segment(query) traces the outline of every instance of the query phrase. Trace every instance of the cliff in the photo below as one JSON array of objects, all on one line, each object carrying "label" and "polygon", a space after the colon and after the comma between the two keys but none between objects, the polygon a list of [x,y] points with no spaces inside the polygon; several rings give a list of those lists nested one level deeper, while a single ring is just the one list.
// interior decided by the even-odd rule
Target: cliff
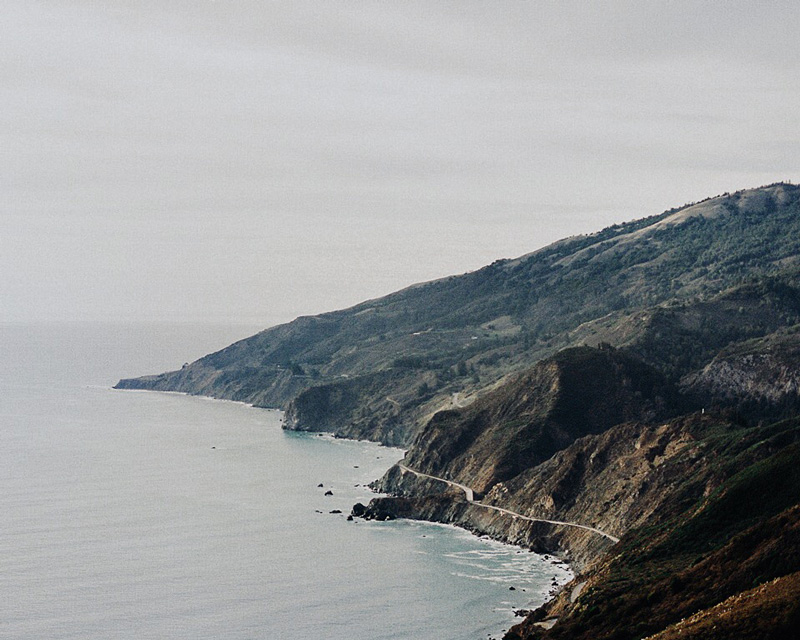
[{"label": "cliff", "polygon": [[[709,404],[716,403],[735,407],[741,413],[758,417],[773,416],[780,417],[800,414],[800,325],[792,325],[760,338],[728,345],[708,364],[700,370],[685,377],[682,383],[685,391],[705,400]],[[795,299],[800,303],[800,295]]]},{"label": "cliff", "polygon": [[415,469],[436,476],[444,476],[470,485],[479,493],[484,493],[498,483],[515,477],[525,470],[543,462],[582,436],[604,432],[614,425],[633,420],[652,422],[677,413],[685,403],[661,374],[636,358],[609,347],[601,349],[581,347],[561,351],[465,408],[443,411],[435,415],[420,432],[411,445],[404,462]]},{"label": "cliff", "polygon": [[[798,504],[800,450],[797,421],[747,431],[707,417],[705,422],[695,426],[695,442],[704,449],[702,463],[690,467],[690,473],[674,477],[675,486],[661,505],[640,524],[628,531],[610,553],[601,557],[572,586],[509,632],[507,638],[636,638],[658,633],[671,638],[691,615],[707,621],[717,619],[723,610],[718,607],[730,598],[751,599],[751,589],[794,575],[800,568],[800,509]],[[756,618],[758,607],[739,609],[727,617],[732,628],[756,628],[759,632],[750,637],[792,637],[781,634],[798,620],[797,585],[793,578],[784,585],[791,597],[781,597],[768,617]],[[549,631],[540,626],[538,621],[557,616],[559,621]],[[713,634],[698,637],[719,637]]]}]

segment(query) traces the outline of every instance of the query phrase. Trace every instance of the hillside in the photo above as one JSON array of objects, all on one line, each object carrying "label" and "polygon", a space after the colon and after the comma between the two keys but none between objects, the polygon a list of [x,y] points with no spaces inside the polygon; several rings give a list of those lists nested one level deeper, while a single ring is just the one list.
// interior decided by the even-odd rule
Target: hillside
[{"label": "hillside", "polygon": [[[507,638],[636,638],[661,632],[665,638],[675,635],[674,627],[691,616],[713,620],[721,611],[714,609],[730,598],[751,599],[750,590],[800,571],[800,508],[797,503],[800,489],[798,430],[797,421],[748,432],[717,420],[692,425],[693,439],[688,450],[706,450],[696,464],[688,465],[674,454],[663,465],[685,465],[686,469],[660,488],[670,493],[654,502],[655,511],[628,532],[618,545],[579,578],[580,592],[573,598],[575,584],[510,632]],[[768,617],[744,607],[726,613],[733,628],[759,628],[759,635],[740,637],[785,637],[786,628],[797,631],[799,588],[794,578],[784,584],[790,595],[778,603]],[[542,629],[537,622],[556,615],[559,622],[549,630]],[[707,633],[703,638],[732,637]]]},{"label": "hillside", "polygon": [[[779,391],[785,388],[784,378],[761,379],[759,390],[768,390],[759,406],[764,410],[775,397],[774,409],[744,416],[734,404],[720,412],[693,409],[653,368],[609,347],[599,350],[585,347],[563,351],[464,409],[438,413],[417,436],[405,458],[374,485],[394,496],[374,499],[362,515],[369,518],[406,517],[450,523],[539,551],[554,552],[569,560],[579,575],[562,593],[508,633],[509,640],[540,638],[638,638],[663,631],[698,613],[699,630],[722,614],[732,630],[758,627],[771,638],[798,620],[797,585],[793,579],[749,594],[749,590],[800,570],[800,415],[774,422],[764,417],[788,409]],[[792,380],[800,373],[800,359],[782,351],[783,373]],[[443,481],[419,476],[415,472],[460,483],[478,492],[473,502]],[[739,616],[715,607],[731,597],[748,603]],[[730,348],[762,357],[759,345],[777,349],[772,339]],[[749,618],[767,609],[772,617],[766,621]]]},{"label": "hillside", "polygon": [[483,494],[498,483],[515,477],[524,470],[543,462],[582,436],[601,433],[615,425],[634,420],[652,422],[677,414],[685,403],[659,372],[640,361],[610,347],[599,350],[586,347],[565,350],[539,363],[533,368],[464,409],[438,412],[427,424],[412,443],[405,460],[414,469],[436,476],[444,476],[470,484],[478,492]]},{"label": "hillside", "polygon": [[[703,329],[695,326],[703,305],[716,304],[720,313],[735,313],[728,322],[739,339],[759,337],[787,323],[786,314],[797,317],[798,238],[800,234],[800,187],[777,184],[718,197],[629,223],[615,225],[592,235],[569,238],[516,260],[500,260],[480,270],[419,285],[348,309],[297,320],[262,332],[190,364],[178,371],[119,382],[118,387],[178,391],[250,402],[254,405],[287,409],[287,427],[325,431],[406,446],[435,412],[459,405],[505,378],[568,346],[606,342],[616,346],[630,346],[652,364],[661,365],[665,356],[674,360],[665,372],[674,378],[706,365],[716,352],[712,349],[693,357],[672,349],[667,356],[661,342]],[[769,318],[760,312],[764,298],[757,292],[740,291],[741,302],[713,301],[724,292],[767,277],[777,279],[790,301],[776,302]],[[671,321],[678,314],[682,324]]]},{"label": "hillside", "polygon": [[689,637],[792,637],[800,621],[800,354],[800,187],[778,184],[710,199],[586,236],[570,238],[518,259],[499,261],[479,271],[415,286],[346,310],[305,318],[265,331],[172,372],[119,382],[118,387],[182,391],[286,408],[286,428],[322,431],[407,446],[406,457],[373,485],[387,495],[354,509],[353,515],[379,519],[405,517],[450,523],[568,560],[577,573],[574,583],[507,632],[508,640],[578,638],[621,639]]}]

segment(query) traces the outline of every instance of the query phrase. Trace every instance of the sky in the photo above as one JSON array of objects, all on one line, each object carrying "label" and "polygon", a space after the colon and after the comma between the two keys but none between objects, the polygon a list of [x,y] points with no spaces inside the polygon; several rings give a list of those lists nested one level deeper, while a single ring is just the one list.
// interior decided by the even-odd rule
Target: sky
[{"label": "sky", "polygon": [[566,236],[588,232],[718,194],[800,177],[800,12],[794,2],[611,1],[389,1],[147,0],[5,0],[0,27],[0,322],[61,321],[156,321],[273,324],[358,303],[418,282],[476,269],[495,260],[520,256]]}]

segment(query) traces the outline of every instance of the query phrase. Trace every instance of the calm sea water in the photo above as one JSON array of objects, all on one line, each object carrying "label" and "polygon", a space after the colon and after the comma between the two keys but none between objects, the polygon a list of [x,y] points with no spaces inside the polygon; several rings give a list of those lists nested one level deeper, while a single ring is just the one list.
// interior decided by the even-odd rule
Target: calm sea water
[{"label": "calm sea water", "polygon": [[497,636],[514,621],[512,609],[540,605],[554,577],[564,583],[567,571],[531,553],[477,538],[454,528],[411,522],[371,523],[344,519],[352,504],[372,497],[364,486],[402,456],[401,450],[280,430],[280,413],[238,404],[172,394],[115,391],[110,388],[118,378],[170,369],[253,332],[257,328],[194,326],[0,325],[0,638],[82,638],[416,639],[459,640]]}]

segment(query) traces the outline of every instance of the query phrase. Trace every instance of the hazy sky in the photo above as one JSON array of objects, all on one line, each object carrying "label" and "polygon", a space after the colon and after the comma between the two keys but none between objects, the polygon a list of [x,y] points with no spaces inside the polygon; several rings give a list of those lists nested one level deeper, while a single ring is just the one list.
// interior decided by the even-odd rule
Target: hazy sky
[{"label": "hazy sky", "polygon": [[567,235],[591,231],[726,191],[800,177],[800,12],[795,1],[527,2],[378,2],[213,0],[4,0],[0,25],[0,321],[61,319],[204,320],[269,324],[345,306],[421,281],[474,269],[502,257],[516,257]]}]

